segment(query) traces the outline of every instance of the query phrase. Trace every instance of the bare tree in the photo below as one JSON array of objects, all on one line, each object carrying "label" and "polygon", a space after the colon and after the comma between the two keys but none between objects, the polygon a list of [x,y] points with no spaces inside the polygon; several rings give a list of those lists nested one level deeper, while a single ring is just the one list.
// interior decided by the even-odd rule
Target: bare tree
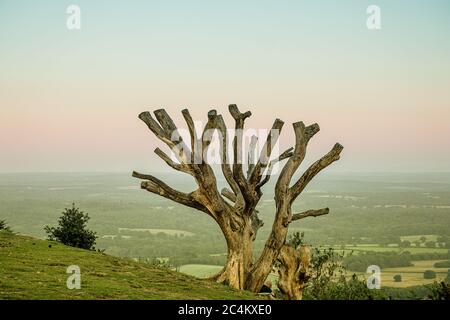
[{"label": "bare tree", "polygon": [[[292,177],[305,157],[308,142],[320,130],[317,124],[306,126],[301,122],[294,123],[295,139],[295,146],[274,157],[272,152],[284,122],[278,119],[275,120],[258,158],[249,162],[246,174],[241,160],[243,151],[243,132],[245,120],[251,116],[251,112],[241,113],[236,105],[230,105],[229,110],[235,122],[232,153],[234,158],[230,165],[228,145],[227,128],[222,117],[214,110],[208,111],[208,121],[203,129],[201,136],[197,135],[193,120],[188,110],[184,109],[182,113],[190,133],[190,147],[186,144],[178,133],[178,128],[163,108],[154,112],[155,120],[149,112],[142,112],[139,117],[157,137],[173,151],[179,161],[174,161],[158,147],[154,152],[172,168],[190,175],[195,179],[198,188],[190,193],[177,191],[152,175],[133,172],[133,177],[143,179],[141,188],[181,204],[204,212],[213,218],[220,227],[226,240],[228,250],[226,265],[213,279],[219,282],[226,283],[235,288],[258,292],[269,274],[285,242],[290,223],[303,218],[320,216],[329,213],[328,208],[297,213],[292,213],[291,205],[313,178],[322,170],[338,159],[343,147],[338,143],[325,155],[309,167],[298,180],[291,184]],[[273,167],[276,163],[288,159],[277,180],[275,190],[276,213],[271,232],[258,259],[253,262],[253,241],[258,230],[264,223],[259,219],[256,207],[262,196],[262,187],[270,180]],[[206,156],[211,140],[211,131],[218,132],[220,141],[221,170],[229,186],[219,191],[215,174]],[[253,136],[248,155],[249,159],[253,158],[257,138]]]}]

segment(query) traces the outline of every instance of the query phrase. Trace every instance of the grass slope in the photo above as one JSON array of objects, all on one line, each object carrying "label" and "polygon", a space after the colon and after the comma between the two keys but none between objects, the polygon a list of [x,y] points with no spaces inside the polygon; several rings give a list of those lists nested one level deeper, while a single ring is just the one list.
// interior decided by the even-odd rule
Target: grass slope
[{"label": "grass slope", "polygon": [[[193,277],[172,271],[95,252],[68,247],[58,243],[22,236],[0,231],[0,299],[235,299],[255,299],[254,295],[247,292],[234,290],[226,286]],[[81,290],[69,290],[66,286],[66,282],[69,275],[66,270],[69,265],[78,265],[81,270]]]}]

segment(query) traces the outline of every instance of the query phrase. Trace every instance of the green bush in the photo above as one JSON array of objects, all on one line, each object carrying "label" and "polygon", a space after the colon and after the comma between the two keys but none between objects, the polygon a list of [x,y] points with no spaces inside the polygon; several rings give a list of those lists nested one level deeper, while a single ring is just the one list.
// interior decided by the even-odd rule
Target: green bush
[{"label": "green bush", "polygon": [[48,239],[54,241],[58,241],[66,245],[79,248],[91,250],[95,250],[94,244],[95,245],[97,237],[95,232],[86,229],[86,226],[89,219],[89,216],[75,207],[74,203],[70,209],[66,208],[62,214],[58,221],[59,226],[57,228],[46,226],[45,230],[48,235]]},{"label": "green bush", "polygon": [[358,278],[355,274],[349,279],[342,275],[326,284],[322,283],[319,289],[309,285],[304,292],[303,299],[306,300],[386,300],[390,297],[382,290],[372,289],[368,289],[366,281],[358,279]]},{"label": "green bush", "polygon": [[434,265],[435,268],[450,268],[450,260],[445,261],[437,262]]},{"label": "green bush", "polygon": [[393,278],[395,282],[401,282],[402,280],[402,278],[400,274],[398,274],[393,277]]},{"label": "green bush", "polygon": [[425,246],[428,248],[434,248],[436,247],[436,243],[433,241],[427,241],[426,243],[425,241]]},{"label": "green bush", "polygon": [[312,252],[311,262],[310,279],[303,295],[303,299],[308,300],[365,300],[386,299],[389,297],[381,290],[369,289],[366,282],[360,279],[354,274],[350,277],[347,276],[346,270],[342,263],[344,257],[344,253],[338,253],[332,248],[322,250],[315,247]]},{"label": "green bush", "polygon": [[406,240],[405,241],[401,241],[399,244],[399,247],[402,248],[407,248],[411,247],[411,242]]},{"label": "green bush", "polygon": [[435,279],[436,277],[436,272],[435,272],[431,270],[426,270],[424,273],[424,279]]}]

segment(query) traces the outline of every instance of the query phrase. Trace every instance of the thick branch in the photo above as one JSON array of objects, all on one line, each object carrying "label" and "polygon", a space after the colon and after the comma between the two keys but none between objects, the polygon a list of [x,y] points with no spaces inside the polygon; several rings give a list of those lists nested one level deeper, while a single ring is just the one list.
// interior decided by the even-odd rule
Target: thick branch
[{"label": "thick branch", "polygon": [[183,163],[190,163],[191,155],[191,150],[187,147],[179,133],[177,127],[172,119],[167,112],[163,109],[159,109],[154,111],[154,113],[157,119],[165,133],[166,137],[170,139],[174,144],[175,147],[172,149]]},{"label": "thick branch", "polygon": [[228,134],[226,126],[224,121],[222,115],[218,115],[216,121],[217,128],[219,131],[221,139],[221,161],[222,159],[221,167],[223,175],[233,191],[235,195],[239,195],[240,191],[239,187],[233,176],[233,173],[229,163],[228,150]]},{"label": "thick branch", "polygon": [[211,215],[207,208],[193,198],[192,193],[187,194],[176,190],[170,187],[162,181],[151,175],[143,174],[133,171],[132,177],[141,179],[146,180],[141,183],[141,188],[181,204],[200,210],[207,213]]},{"label": "thick branch", "polygon": [[229,111],[232,116],[235,120],[235,136],[233,142],[234,155],[233,172],[233,177],[239,187],[240,191],[246,202],[251,202],[251,197],[250,192],[247,181],[245,177],[243,172],[242,159],[242,154],[243,146],[242,148],[243,133],[244,123],[245,119],[251,116],[251,112],[249,111],[241,113],[236,105],[232,104],[233,105],[229,105]]},{"label": "thick branch", "polygon": [[224,188],[221,190],[221,194],[226,198],[232,202],[236,202],[237,197],[236,196],[233,192],[226,188]]},{"label": "thick branch", "polygon": [[306,127],[303,122],[295,122],[293,126],[295,134],[295,148],[293,154],[288,161],[282,170],[277,182],[276,187],[276,198],[287,195],[291,179],[295,172],[301,164],[305,157],[307,145],[310,139],[320,130],[318,125],[316,124]]},{"label": "thick branch", "polygon": [[296,213],[292,215],[291,222],[309,217],[316,217],[328,214],[329,212],[329,208],[321,208],[323,209],[314,210],[310,210],[300,213]]},{"label": "thick branch", "polygon": [[200,147],[196,131],[194,122],[188,110],[189,109],[182,109],[182,114],[188,127],[189,133],[190,133],[191,145],[191,163],[196,164],[201,163],[201,154],[199,154],[200,150]]},{"label": "thick branch", "polygon": [[343,146],[338,143],[336,143],[330,152],[329,152],[320,159],[314,163],[309,167],[295,184],[291,187],[289,191],[291,195],[291,201],[295,200],[297,196],[301,193],[310,181],[322,170],[327,167],[335,161],[339,160],[341,151],[343,150]]},{"label": "thick branch", "polygon": [[173,151],[179,161],[183,163],[187,163],[187,158],[190,158],[189,151],[179,136],[177,142],[172,140],[177,136],[172,132],[177,130],[172,120],[163,109],[159,110],[155,111],[155,115],[158,119],[161,124],[161,127],[158,123],[151,115],[148,111],[139,114],[139,118],[146,124],[151,131]]},{"label": "thick branch", "polygon": [[248,162],[247,179],[249,179],[253,170],[255,166],[255,155],[258,139],[259,138],[255,135],[253,135],[250,142],[248,154]]},{"label": "thick branch", "polygon": [[154,120],[150,113],[151,112],[146,111],[139,114],[139,117],[148,127],[156,136],[170,147],[172,148],[175,144],[170,140],[170,136],[167,136],[165,132],[161,127],[156,120]]}]

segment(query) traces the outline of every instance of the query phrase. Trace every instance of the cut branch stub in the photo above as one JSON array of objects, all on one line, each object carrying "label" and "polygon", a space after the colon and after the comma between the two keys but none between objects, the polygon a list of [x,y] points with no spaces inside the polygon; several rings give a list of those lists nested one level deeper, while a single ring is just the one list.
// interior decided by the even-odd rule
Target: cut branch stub
[{"label": "cut branch stub", "polygon": [[203,131],[202,138],[202,146],[203,162],[207,163],[207,151],[213,137],[215,130],[217,127],[217,111],[215,110],[210,110],[208,113],[208,121]]},{"label": "cut branch stub", "polygon": [[172,137],[173,132],[177,130],[177,128],[173,121],[166,111],[163,109],[159,109],[154,111],[154,113],[158,121],[168,137]]},{"label": "cut branch stub", "polygon": [[156,136],[161,140],[167,144],[172,145],[173,145],[172,141],[170,141],[170,137],[167,137],[165,132],[164,131],[160,126],[156,120],[154,120],[150,113],[151,112],[146,111],[139,114],[139,119],[141,119]]},{"label": "cut branch stub", "polygon": [[163,109],[155,111],[155,115],[161,124],[161,125],[151,116],[150,112],[146,111],[139,114],[139,117],[157,137],[167,145],[174,153],[179,161],[183,163],[187,163],[186,158],[190,158],[190,153],[188,149],[182,141],[179,135],[175,125],[172,120]]}]

